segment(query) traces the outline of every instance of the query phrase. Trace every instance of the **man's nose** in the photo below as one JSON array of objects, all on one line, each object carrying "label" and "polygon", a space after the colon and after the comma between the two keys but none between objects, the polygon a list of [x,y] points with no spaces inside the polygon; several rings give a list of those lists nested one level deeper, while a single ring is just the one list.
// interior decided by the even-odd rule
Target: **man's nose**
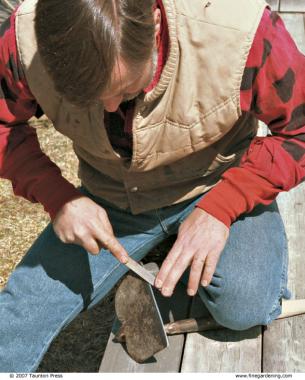
[{"label": "man's nose", "polygon": [[120,96],[116,96],[103,101],[104,107],[107,112],[113,112],[117,111],[117,110],[123,99],[123,97],[121,94]]}]

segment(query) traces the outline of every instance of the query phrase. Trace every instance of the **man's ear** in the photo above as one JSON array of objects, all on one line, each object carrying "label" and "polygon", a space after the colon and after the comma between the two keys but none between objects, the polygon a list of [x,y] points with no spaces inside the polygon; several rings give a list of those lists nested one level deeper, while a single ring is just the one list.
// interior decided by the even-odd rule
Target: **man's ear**
[{"label": "man's ear", "polygon": [[161,21],[161,12],[158,8],[154,10],[154,14],[155,32],[155,38],[156,46],[160,45],[159,44],[160,39]]}]

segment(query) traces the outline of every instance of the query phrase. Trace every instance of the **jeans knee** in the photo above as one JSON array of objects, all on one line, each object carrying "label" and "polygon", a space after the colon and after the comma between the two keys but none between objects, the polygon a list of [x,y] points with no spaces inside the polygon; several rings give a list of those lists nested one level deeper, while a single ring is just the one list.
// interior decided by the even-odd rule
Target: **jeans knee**
[{"label": "jeans knee", "polygon": [[211,285],[206,288],[201,288],[199,292],[200,296],[211,314],[216,321],[218,323],[223,326],[232,330],[246,330],[254,326],[268,324],[270,320],[270,309],[266,309],[263,304],[261,297],[255,300],[247,294],[240,294],[237,296],[235,292],[231,292],[228,288],[217,287],[216,291]]},{"label": "jeans knee", "polygon": [[243,310],[235,311],[237,310],[231,311],[225,310],[221,308],[217,308],[212,311],[213,317],[217,323],[229,329],[239,331],[247,330],[252,327],[260,324],[254,316],[249,315]]}]

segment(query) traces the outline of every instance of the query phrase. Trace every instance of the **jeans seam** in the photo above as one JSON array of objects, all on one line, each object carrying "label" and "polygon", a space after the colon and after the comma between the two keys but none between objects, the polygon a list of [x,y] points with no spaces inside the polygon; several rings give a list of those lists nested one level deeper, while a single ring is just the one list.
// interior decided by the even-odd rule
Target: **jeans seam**
[{"label": "jeans seam", "polygon": [[[97,289],[98,287],[112,275],[112,273],[122,265],[121,263],[117,263],[117,265],[113,268],[111,272],[110,272],[93,287],[93,290]],[[143,247],[148,243],[154,240],[155,239],[149,239],[146,243],[139,246],[135,246],[136,249],[134,251],[133,249],[130,251],[134,252],[129,255],[132,257],[133,257],[135,253]],[[158,234],[157,237],[159,236],[163,236],[160,234]]]},{"label": "jeans seam", "polygon": [[159,214],[158,210],[155,210],[155,214],[163,231],[163,232],[169,236],[169,231],[167,227],[161,218],[160,214]]}]

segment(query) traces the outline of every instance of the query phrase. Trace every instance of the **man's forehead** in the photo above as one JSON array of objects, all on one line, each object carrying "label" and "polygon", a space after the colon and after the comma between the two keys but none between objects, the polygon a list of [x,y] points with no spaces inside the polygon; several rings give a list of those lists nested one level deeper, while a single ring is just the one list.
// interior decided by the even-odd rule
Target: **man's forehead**
[{"label": "man's forehead", "polygon": [[112,75],[111,81],[108,89],[106,89],[102,95],[102,97],[111,97],[119,94],[127,88],[133,85],[142,75],[141,71],[133,69],[129,67],[121,60],[115,65]]},{"label": "man's forehead", "polygon": [[104,95],[112,95],[112,96],[117,92],[119,92],[133,84],[133,82],[141,75],[139,75],[133,70],[128,67],[127,66],[123,61],[124,60],[119,59],[113,70],[112,75],[111,81],[109,87],[104,93]]}]

